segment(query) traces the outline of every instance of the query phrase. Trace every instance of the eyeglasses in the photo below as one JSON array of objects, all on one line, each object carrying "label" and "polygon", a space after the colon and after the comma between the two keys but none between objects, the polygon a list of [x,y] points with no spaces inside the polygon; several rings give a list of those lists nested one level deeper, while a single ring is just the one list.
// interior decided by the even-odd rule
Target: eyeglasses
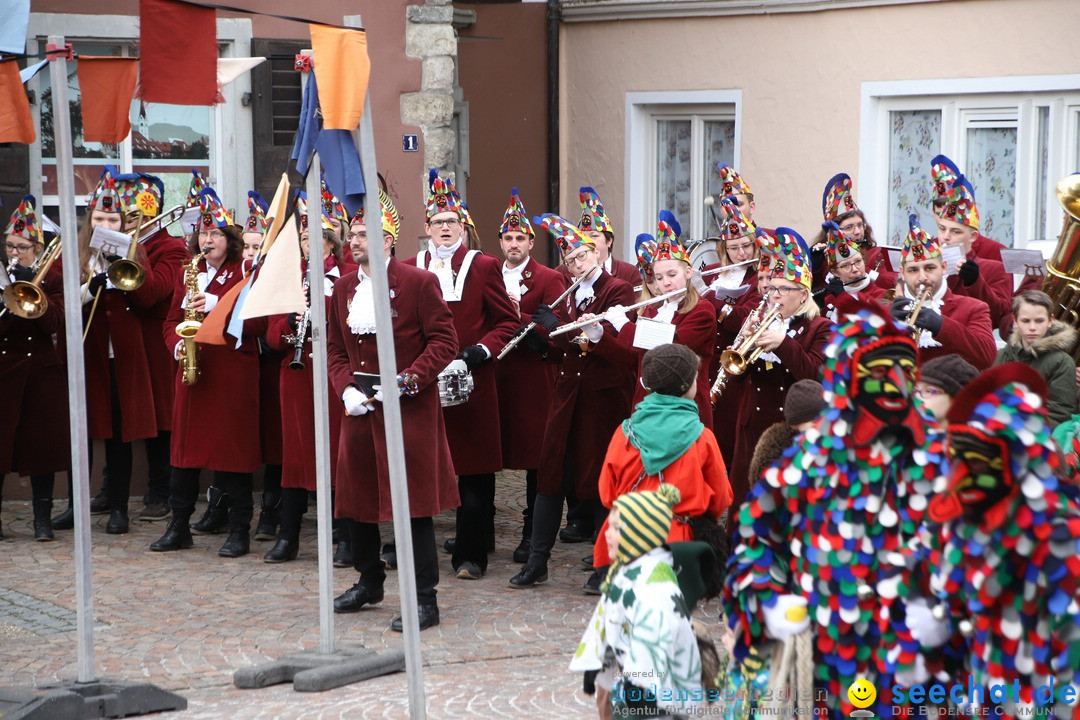
[{"label": "eyeglasses", "polygon": [[740,245],[728,244],[726,246],[728,251],[737,253],[742,252],[749,250],[754,247],[755,243],[753,242],[748,242]]},{"label": "eyeglasses", "polygon": [[848,271],[864,265],[864,260],[860,257],[847,262],[836,265],[836,269],[840,271]]},{"label": "eyeglasses", "polygon": [[360,232],[349,232],[346,237],[350,241],[361,238],[366,238],[366,231],[362,231]]},{"label": "eyeglasses", "polygon": [[916,395],[924,399],[929,399],[944,394],[944,391],[938,388],[928,386],[926,387],[915,388]]},{"label": "eyeglasses", "polygon": [[220,239],[226,237],[224,232],[220,229],[216,229],[208,230],[204,229],[199,232],[200,237],[207,237]]},{"label": "eyeglasses", "polygon": [[785,295],[792,292],[799,292],[806,289],[801,287],[796,288],[767,286],[764,290],[766,296],[774,295],[778,296],[782,294]]},{"label": "eyeglasses", "polygon": [[8,242],[5,242],[6,251],[22,254],[27,254],[34,250],[34,245],[19,245]]},{"label": "eyeglasses", "polygon": [[455,227],[461,224],[460,219],[444,219],[446,220],[430,221],[428,223],[431,227],[438,228],[440,227],[445,228],[450,228]]},{"label": "eyeglasses", "polygon": [[865,230],[865,223],[861,221],[858,222],[845,224],[839,228],[845,234],[857,231]]}]

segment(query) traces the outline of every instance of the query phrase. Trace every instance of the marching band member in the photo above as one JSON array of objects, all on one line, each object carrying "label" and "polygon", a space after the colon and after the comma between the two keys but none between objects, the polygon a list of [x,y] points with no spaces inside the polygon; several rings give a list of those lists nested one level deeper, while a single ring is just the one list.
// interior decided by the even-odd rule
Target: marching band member
[{"label": "marching band member", "polygon": [[[888,255],[875,241],[872,228],[866,220],[865,215],[854,203],[851,176],[841,172],[828,181],[823,194],[822,205],[824,223],[834,222],[842,234],[856,246],[862,256],[867,275],[873,284],[885,291],[895,288],[899,276],[893,269]],[[817,285],[825,281],[826,259],[823,255],[828,236],[824,229],[812,241],[812,261]]]},{"label": "marching band member", "polygon": [[875,282],[867,271],[864,256],[859,250],[855,242],[842,232],[834,221],[826,221],[822,226],[822,233],[825,239],[825,247],[823,252],[824,264],[830,274],[830,278],[821,290],[814,292],[823,292],[823,303],[826,308],[830,308],[830,319],[836,322],[837,312],[835,305],[836,300],[845,293],[858,298],[865,302],[877,301],[885,297],[888,289]]},{"label": "marching band member", "polygon": [[903,322],[908,320],[918,299],[924,300],[916,316],[910,318],[911,324],[923,332],[918,333],[919,360],[920,364],[932,358],[951,353],[958,354],[977,368],[985,369],[993,363],[996,352],[988,307],[983,301],[953,293],[943,279],[948,263],[941,257],[941,250],[937,240],[927,235],[918,224],[914,214],[909,219],[909,231],[905,238],[901,262],[902,296],[895,299],[891,307],[892,317]]},{"label": "marching band member", "polygon": [[[679,241],[681,226],[669,211],[661,211],[658,219],[656,250],[651,264],[658,292],[662,295],[680,290],[686,291],[683,295],[643,308],[638,312],[636,321],[631,321],[622,307],[616,305],[608,309],[603,317],[618,333],[616,343],[604,342],[604,335],[598,324],[586,327],[586,332],[595,343],[592,350],[599,357],[618,362],[627,356],[636,378],[641,379],[641,360],[649,348],[637,344],[638,327],[645,320],[673,325],[672,342],[688,347],[701,359],[697,380],[696,404],[705,427],[712,429],[713,410],[709,400],[709,384],[708,370],[716,334],[716,313],[711,304],[702,300],[690,282],[693,272],[688,254]],[[635,382],[633,404],[638,404],[647,392],[641,382]]]},{"label": "marching band member", "polygon": [[[931,193],[933,209],[936,216],[941,217],[946,201],[950,186],[954,185],[958,177],[962,175],[957,165],[947,156],[939,154],[930,160],[931,168],[930,174],[932,186]],[[1001,243],[981,234],[975,225],[974,238],[971,243],[970,249],[974,257],[1002,262],[1001,250],[1008,248]]]},{"label": "marching band member", "polygon": [[[578,228],[592,239],[596,249],[598,261],[609,274],[635,287],[638,283],[638,272],[633,264],[614,258],[611,254],[615,236],[613,226],[597,193],[592,187],[584,186],[579,189],[579,200],[583,211]],[[568,279],[572,279],[572,274],[565,264],[561,264],[556,269]]]},{"label": "marching band member", "polygon": [[[632,369],[624,362],[611,363],[592,352],[594,344],[584,334],[571,340],[566,333],[552,340],[554,345],[565,353],[556,382],[543,436],[530,556],[524,568],[509,581],[514,588],[530,587],[548,580],[547,563],[561,522],[564,487],[572,484],[581,510],[592,514],[597,529],[607,513],[599,501],[598,480],[605,448],[616,426],[629,414],[634,378]],[[532,319],[551,331],[561,323],[576,320],[586,313],[600,315],[613,305],[631,305],[634,297],[632,286],[608,273],[599,263],[595,240],[557,215],[545,214],[538,222],[553,235],[565,264],[575,277],[584,275],[585,279],[560,307],[539,306]],[[615,342],[617,337],[613,328],[603,327],[604,341]],[[590,592],[598,591],[594,578],[590,578]]]},{"label": "marching band member", "polygon": [[[729,475],[735,495],[733,506],[738,507],[756,478],[748,478],[748,469],[757,440],[770,425],[783,419],[783,408],[787,389],[798,379],[816,379],[823,360],[823,352],[831,325],[827,319],[818,317],[818,308],[811,295],[810,288],[812,279],[807,247],[800,235],[790,228],[776,228],[775,235],[781,246],[781,252],[772,263],[769,280],[765,287],[763,312],[774,308],[779,314],[757,338],[753,345],[761,351],[760,359],[746,367],[743,391],[736,419],[736,447]],[[759,330],[760,316],[750,315],[750,320]]]},{"label": "marching band member", "polygon": [[342,247],[345,241],[345,236],[349,228],[346,211],[343,205],[329,189],[324,178],[321,181],[321,198],[324,216],[331,227],[338,236],[337,243],[337,253],[340,261],[342,253]]},{"label": "marching band member", "polygon": [[756,207],[754,195],[750,187],[736,170],[722,161],[717,166],[721,187],[719,194],[721,198],[732,197],[741,214],[748,220],[752,220]]},{"label": "marching band member", "polygon": [[[154,325],[142,323],[141,316],[148,308],[159,313],[163,285],[172,274],[168,267],[136,290],[121,290],[114,285],[107,272],[110,264],[119,257],[90,248],[94,228],[98,226],[134,234],[139,211],[149,220],[160,212],[164,184],[154,176],[138,174],[118,175],[113,166],[106,166],[90,200],[88,218],[79,232],[80,256],[84,286],[84,312],[88,324],[84,344],[86,378],[102,380],[87,383],[88,432],[90,440],[104,440],[107,474],[106,489],[110,516],[105,528],[108,534],[123,534],[129,531],[128,507],[132,469],[132,441],[140,439],[156,440],[160,433],[170,428],[158,426],[157,395],[167,406],[168,394],[160,391],[155,395],[151,364],[156,354],[146,350],[148,343],[143,329]],[[140,245],[134,259],[144,270],[149,267],[145,248]]]},{"label": "marching band member", "polygon": [[429,174],[430,195],[427,206],[425,231],[429,234],[433,249],[421,251],[418,256],[404,261],[433,273],[438,277],[440,292],[453,313],[460,354],[472,374],[474,387],[466,403],[444,408],[448,438],[458,479],[461,506],[457,515],[457,534],[452,556],[453,569],[461,579],[479,579],[486,572],[489,547],[494,537],[495,473],[502,469],[499,410],[493,360],[518,326],[518,313],[505,290],[498,261],[477,251],[466,249],[460,198],[451,181],[440,179],[434,169]]},{"label": "marching band member", "polygon": [[[6,474],[12,472],[31,478],[34,539],[38,541],[54,540],[50,515],[52,509],[54,477],[57,471],[70,471],[71,463],[64,333],[64,309],[61,272],[55,262],[38,285],[48,304],[44,314],[34,319],[26,319],[7,309],[0,318],[0,375],[3,379],[6,411],[0,415],[0,491]],[[5,263],[8,282],[31,282],[36,274],[33,268],[45,249],[34,206],[35,198],[27,194],[12,214],[5,230]]]},{"label": "marching band member", "polygon": [[[532,530],[532,521],[545,420],[542,410],[549,407],[558,366],[547,359],[550,348],[544,328],[537,326],[511,353],[495,363],[495,369],[499,403],[500,433],[502,444],[502,466],[508,469],[524,469],[526,473],[526,504],[521,541],[513,553],[514,562],[522,563],[528,560]],[[506,291],[516,305],[523,319],[531,317],[540,304],[551,306],[566,287],[559,273],[539,263],[531,257],[535,236],[531,223],[515,187],[511,199],[500,227],[500,245],[504,258],[502,276]]]},{"label": "marching band member", "polygon": [[[214,470],[215,485],[229,496],[228,516],[230,535],[217,553],[223,557],[239,557],[248,553],[252,513],[252,476],[260,464],[258,355],[255,340],[265,329],[266,321],[246,320],[242,345],[237,348],[231,342],[223,345],[196,344],[197,356],[186,361],[198,363],[195,384],[186,384],[183,365],[177,367],[172,442],[173,470],[170,491],[171,520],[163,536],[149,547],[154,551],[173,551],[193,547],[189,522],[198,496],[200,469]],[[186,351],[184,340],[177,338],[177,325],[195,315],[213,313],[220,298],[243,278],[241,228],[235,225],[213,189],[206,187],[200,193],[201,220],[189,241],[189,252],[198,259],[194,271],[189,267],[174,294],[173,307],[162,333],[176,360]]]},{"label": "marching band member", "polygon": [[[952,184],[946,184],[944,193],[934,205],[938,232],[937,237],[940,247],[959,246],[964,258],[954,276],[948,277],[947,284],[954,293],[978,299],[987,303],[994,328],[1000,328],[1002,337],[1007,338],[1012,328],[1011,299],[1013,292],[1012,276],[1006,273],[1001,261],[984,258],[976,259],[973,247],[974,238],[978,235],[979,215],[970,183],[960,174]],[[940,185],[935,183],[935,192]]]},{"label": "marching band member", "polygon": [[[884,309],[874,303],[854,308],[832,332],[821,373],[826,408],[795,446],[763,473],[735,518],[738,544],[729,561],[724,606],[729,626],[736,632],[735,666],[746,680],[744,661],[767,652],[767,642],[788,640],[809,628],[813,650],[815,696],[834,720],[849,717],[853,708],[845,691],[860,676],[878,687],[890,687],[892,677],[879,671],[878,658],[895,643],[895,631],[878,622],[879,596],[887,592],[879,580],[891,567],[891,559],[915,535],[926,508],[934,480],[946,470],[941,432],[916,413],[911,392],[916,376],[916,348],[908,331],[889,319]],[[874,711],[881,717],[892,717],[888,693],[879,693]],[[805,607],[802,620],[788,615],[788,609]],[[737,691],[749,690],[734,679]]]},{"label": "marching band member", "polygon": [[[399,392],[416,574],[419,626],[422,630],[440,623],[435,589],[439,574],[432,517],[460,504],[437,382],[439,372],[449,364],[459,350],[454,319],[440,291],[440,280],[430,273],[400,262],[389,254],[397,235],[396,211],[383,194],[380,237],[386,254],[393,333],[398,364],[396,388],[375,387],[376,394],[369,398],[357,386],[353,372],[380,373],[366,222],[351,224],[350,251],[359,268],[341,278],[334,286],[327,325],[330,382],[345,407],[337,463],[335,517],[354,519],[350,526],[355,569],[361,574],[357,583],[333,601],[335,612],[348,613],[382,601],[385,569],[381,560],[378,523],[392,520],[385,428],[381,403],[383,392]],[[391,630],[403,631],[400,617],[392,621]]]},{"label": "marching band member", "polygon": [[947,416],[948,488],[930,500],[927,522],[901,558],[900,577],[888,585],[879,617],[900,627],[887,659],[899,683],[909,686],[942,678],[969,687],[1009,687],[1008,699],[995,697],[989,691],[962,699],[971,714],[990,714],[1010,718],[1028,717],[1037,707],[1058,718],[1075,717],[1075,690],[1080,684],[1080,663],[1075,662],[1080,642],[1080,517],[1074,492],[1058,480],[1060,455],[1051,437],[1045,406],[1047,386],[1037,371],[1021,363],[1008,363],[984,372],[957,394]]},{"label": "marching band member", "polygon": [[[295,559],[298,552],[301,520],[308,507],[308,493],[316,491],[312,349],[310,333],[305,330],[303,338],[296,336],[304,323],[297,313],[271,317],[266,338],[269,347],[281,358],[279,379],[280,415],[282,445],[290,450],[283,456],[279,509],[280,528],[277,532],[276,543],[263,557],[266,563],[280,563]],[[325,280],[323,297],[328,310],[334,285],[341,275],[341,268],[333,251],[338,234],[331,228],[323,228],[324,247],[323,260]],[[331,387],[329,394],[329,439],[331,464],[330,473],[332,488],[336,475],[336,462],[343,409],[339,396]],[[306,230],[301,243],[302,256],[301,271],[306,279],[310,257],[310,251]],[[396,208],[386,199],[384,203],[393,217],[387,223],[396,239],[398,223]],[[354,217],[353,225],[363,225],[363,210]],[[263,511],[265,514],[267,490],[263,489]],[[293,363],[298,356],[302,365],[296,368]],[[309,294],[309,298],[318,298],[318,294]],[[360,232],[350,228],[350,235]]]},{"label": "marching band member", "polygon": [[242,235],[244,243],[243,259],[248,262],[254,261],[261,247],[267,227],[266,213],[268,209],[267,203],[263,200],[258,192],[251,190],[248,194],[248,203],[249,215]]},{"label": "marching band member", "polygon": [[924,415],[935,420],[940,424],[944,422],[946,415],[954,397],[980,373],[977,369],[957,354],[942,355],[920,364],[919,375],[914,392],[921,402],[918,406]]},{"label": "marching band member", "polygon": [[656,240],[651,234],[643,233],[638,235],[635,241],[637,268],[642,280],[641,290],[638,299],[643,300],[658,296],[660,294],[657,288],[655,276],[653,272],[652,264],[656,251]]}]

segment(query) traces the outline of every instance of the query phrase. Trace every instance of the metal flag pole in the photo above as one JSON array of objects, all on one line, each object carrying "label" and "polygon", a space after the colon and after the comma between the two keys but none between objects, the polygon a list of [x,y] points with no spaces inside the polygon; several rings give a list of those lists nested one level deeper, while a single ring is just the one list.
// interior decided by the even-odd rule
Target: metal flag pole
[{"label": "metal flag pole", "polygon": [[[411,516],[404,454],[400,402],[397,392],[384,393],[383,410],[397,560],[410,714],[411,720],[425,720],[426,710],[420,643],[414,555],[410,520]],[[357,147],[359,151],[366,191],[364,201],[371,275],[373,280],[379,366],[382,386],[391,389],[397,387],[397,363],[394,343],[385,253],[381,239],[381,214],[370,97],[371,75],[359,129]],[[348,27],[362,27],[360,15],[344,17],[344,25]]]},{"label": "metal flag pole", "polygon": [[[57,188],[60,210],[60,225],[67,230],[61,236],[63,264],[63,291],[65,307],[65,327],[71,452],[72,458],[71,471],[74,517],[74,546],[76,581],[77,647],[78,683],[88,683],[94,681],[93,608],[90,536],[88,442],[86,407],[84,358],[82,338],[82,307],[80,299],[80,269],[76,219],[70,112],[68,97],[67,59],[65,53],[49,57],[52,96],[52,108],[57,160]],[[48,46],[61,51],[65,46],[64,36],[57,35],[48,37]]]}]

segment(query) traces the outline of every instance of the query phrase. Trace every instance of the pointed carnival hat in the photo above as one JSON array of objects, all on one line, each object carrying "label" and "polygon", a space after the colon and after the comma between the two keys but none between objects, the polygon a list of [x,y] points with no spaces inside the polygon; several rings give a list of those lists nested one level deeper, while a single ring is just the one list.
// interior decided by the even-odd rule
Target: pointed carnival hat
[{"label": "pointed carnival hat", "polygon": [[547,213],[533,220],[533,224],[538,225],[548,231],[554,239],[563,259],[583,246],[596,249],[593,239],[562,217],[552,213]]},{"label": "pointed carnival hat", "polygon": [[[387,194],[380,187],[379,194],[379,201],[382,220],[382,229],[384,233],[391,235],[395,243],[397,242],[400,225],[400,218],[396,206]],[[364,207],[362,204],[360,209],[354,214],[350,224],[364,224]]]},{"label": "pointed carnival hat", "polygon": [[812,276],[809,260],[809,251],[804,239],[793,229],[782,227],[775,229],[775,236],[780,245],[780,252],[771,266],[770,277],[800,284],[809,289],[812,283]]},{"label": "pointed carnival hat", "polygon": [[17,235],[35,244],[41,244],[43,240],[39,223],[36,217],[35,206],[36,201],[33,195],[28,194],[23,197],[20,203],[11,215],[5,230],[5,235]]},{"label": "pointed carnival hat", "polygon": [[579,226],[582,231],[614,232],[612,226],[597,192],[592,187],[584,186],[579,189],[579,199],[582,210],[581,220]]},{"label": "pointed carnival hat", "polygon": [[835,220],[841,216],[858,210],[854,200],[852,189],[852,182],[850,176],[845,173],[840,173],[831,178],[825,188],[822,201],[823,216],[826,221]]},{"label": "pointed carnival hat", "polygon": [[936,237],[928,235],[920,226],[916,214],[910,214],[909,219],[909,230],[903,241],[901,256],[901,265],[911,262],[920,262],[942,257],[941,249]]},{"label": "pointed carnival hat", "polygon": [[519,232],[534,238],[535,234],[527,214],[519,195],[517,187],[513,187],[511,198],[500,227],[499,234],[501,235],[508,232]]},{"label": "pointed carnival hat", "polygon": [[434,215],[445,212],[453,212],[463,219],[461,199],[452,181],[447,178],[441,178],[433,167],[429,172],[429,193],[426,206],[426,218],[429,222]]},{"label": "pointed carnival hat", "polygon": [[859,256],[859,250],[856,244],[846,237],[834,221],[828,220],[821,225],[826,237],[825,257],[827,265],[832,269],[839,264]]},{"label": "pointed carnival hat", "polygon": [[659,213],[656,238],[656,252],[652,262],[669,259],[678,260],[690,264],[689,255],[680,241],[681,227],[675,217],[670,211],[663,210]]},{"label": "pointed carnival hat", "polygon": [[245,232],[250,232],[265,233],[268,227],[268,222],[266,214],[268,211],[268,205],[261,197],[257,191],[252,190],[248,192],[248,216],[244,228]]}]

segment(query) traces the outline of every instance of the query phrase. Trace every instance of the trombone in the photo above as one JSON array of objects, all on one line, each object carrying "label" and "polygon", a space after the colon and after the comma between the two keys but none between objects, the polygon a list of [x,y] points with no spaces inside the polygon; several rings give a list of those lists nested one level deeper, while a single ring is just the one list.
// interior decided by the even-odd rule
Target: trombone
[{"label": "trombone", "polygon": [[60,240],[60,236],[56,236],[42,255],[35,263],[32,268],[36,273],[31,281],[17,281],[10,284],[3,290],[3,301],[6,309],[18,316],[25,319],[37,319],[44,315],[48,308],[49,303],[46,295],[41,288],[42,281],[53,263],[59,256],[62,248]]},{"label": "trombone", "polygon": [[758,339],[780,316],[780,302],[767,307],[767,299],[763,298],[759,305],[747,318],[731,346],[721,353],[720,368],[715,382],[710,390],[710,399],[714,405],[724,390],[729,375],[740,375],[746,372],[747,368],[761,356],[763,349],[755,344]]},{"label": "trombone", "polygon": [[141,241],[144,231],[151,227],[150,235],[155,233],[181,219],[184,212],[184,205],[176,205],[166,213],[143,223],[144,215],[143,211],[138,212],[137,228],[132,234],[132,238],[127,257],[118,259],[111,263],[107,270],[108,277],[115,287],[122,291],[135,291],[145,282],[146,275],[145,270],[135,259],[138,245]]}]

